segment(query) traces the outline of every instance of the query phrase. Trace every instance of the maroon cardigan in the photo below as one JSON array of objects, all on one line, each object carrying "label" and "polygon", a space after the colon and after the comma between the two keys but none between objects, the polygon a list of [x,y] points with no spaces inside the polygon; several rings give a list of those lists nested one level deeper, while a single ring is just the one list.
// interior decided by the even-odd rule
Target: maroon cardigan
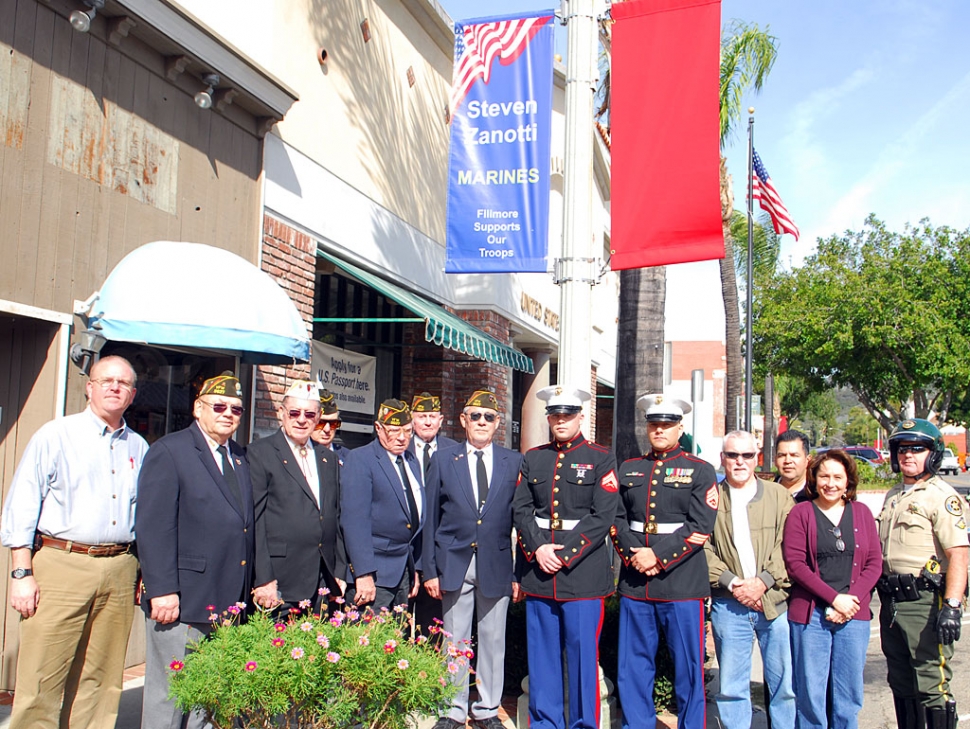
[{"label": "maroon cardigan", "polygon": [[[829,606],[838,593],[824,582],[818,574],[817,545],[817,524],[812,500],[794,505],[785,524],[782,551],[787,570],[792,583],[788,611],[788,621],[800,624],[808,624],[817,601]],[[860,600],[860,610],[853,617],[857,620],[871,620],[870,601],[875,585],[882,573],[882,553],[876,523],[868,507],[854,500],[845,505],[852,510],[855,548],[850,583],[850,593]]]}]

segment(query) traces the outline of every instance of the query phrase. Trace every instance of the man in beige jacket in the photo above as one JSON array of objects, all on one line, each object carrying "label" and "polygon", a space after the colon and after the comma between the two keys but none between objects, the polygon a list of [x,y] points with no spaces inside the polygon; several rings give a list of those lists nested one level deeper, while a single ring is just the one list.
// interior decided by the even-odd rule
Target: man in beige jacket
[{"label": "man in beige jacket", "polygon": [[785,614],[789,583],[782,556],[781,545],[785,520],[794,503],[784,487],[755,477],[758,448],[752,433],[734,430],[725,437],[721,457],[726,477],[726,487],[722,487],[714,531],[705,547],[712,590],[712,609],[711,620],[720,675],[720,689],[715,698],[723,726],[739,729],[751,726],[751,704],[749,682],[753,641],[757,637],[763,660],[767,703],[773,729],[793,729],[795,714],[788,621]]}]

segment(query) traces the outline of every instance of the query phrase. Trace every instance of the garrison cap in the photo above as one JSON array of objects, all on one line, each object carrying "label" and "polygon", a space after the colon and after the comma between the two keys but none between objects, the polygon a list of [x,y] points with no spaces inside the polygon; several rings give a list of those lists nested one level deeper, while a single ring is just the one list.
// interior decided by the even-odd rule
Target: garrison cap
[{"label": "garrison cap", "polygon": [[402,426],[410,424],[412,421],[411,411],[407,403],[396,399],[389,399],[382,402],[377,413],[377,421],[383,425],[388,426]]},{"label": "garrison cap", "polygon": [[242,399],[242,389],[239,381],[232,372],[228,370],[217,376],[207,379],[203,384],[199,393],[199,397],[206,395],[216,395]]},{"label": "garrison cap", "polygon": [[327,389],[323,389],[319,391],[319,396],[321,404],[321,415],[332,415],[338,413],[338,407],[336,401],[335,395]]},{"label": "garrison cap", "polygon": [[414,396],[411,407],[412,412],[441,412],[441,404],[440,397],[431,395],[429,392],[423,392]]},{"label": "garrison cap", "polygon": [[496,396],[493,392],[486,390],[478,390],[473,393],[465,404],[465,407],[479,407],[499,411],[499,404]]}]

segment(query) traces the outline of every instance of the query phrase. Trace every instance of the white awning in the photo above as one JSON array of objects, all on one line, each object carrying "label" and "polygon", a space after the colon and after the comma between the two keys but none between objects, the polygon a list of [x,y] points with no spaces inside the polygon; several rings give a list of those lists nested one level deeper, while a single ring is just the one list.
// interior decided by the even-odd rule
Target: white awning
[{"label": "white awning", "polygon": [[310,347],[307,326],[287,293],[268,275],[241,257],[217,247],[194,243],[159,241],[141,246],[123,258],[111,272],[100,289],[84,302],[75,302],[75,313],[87,316],[89,329],[95,330],[108,340],[233,352],[239,354],[244,362],[255,364],[278,364],[310,360]]}]

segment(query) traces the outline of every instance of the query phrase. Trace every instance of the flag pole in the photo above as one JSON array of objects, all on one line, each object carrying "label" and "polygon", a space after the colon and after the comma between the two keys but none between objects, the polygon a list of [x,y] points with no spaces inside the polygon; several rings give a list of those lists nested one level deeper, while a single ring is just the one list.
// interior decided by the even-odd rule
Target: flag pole
[{"label": "flag pole", "polygon": [[747,247],[746,282],[746,312],[745,323],[746,329],[745,352],[745,429],[753,434],[752,403],[753,375],[752,361],[753,357],[752,316],[753,294],[753,155],[754,107],[749,107],[748,134],[748,172],[747,220],[748,226]]}]

